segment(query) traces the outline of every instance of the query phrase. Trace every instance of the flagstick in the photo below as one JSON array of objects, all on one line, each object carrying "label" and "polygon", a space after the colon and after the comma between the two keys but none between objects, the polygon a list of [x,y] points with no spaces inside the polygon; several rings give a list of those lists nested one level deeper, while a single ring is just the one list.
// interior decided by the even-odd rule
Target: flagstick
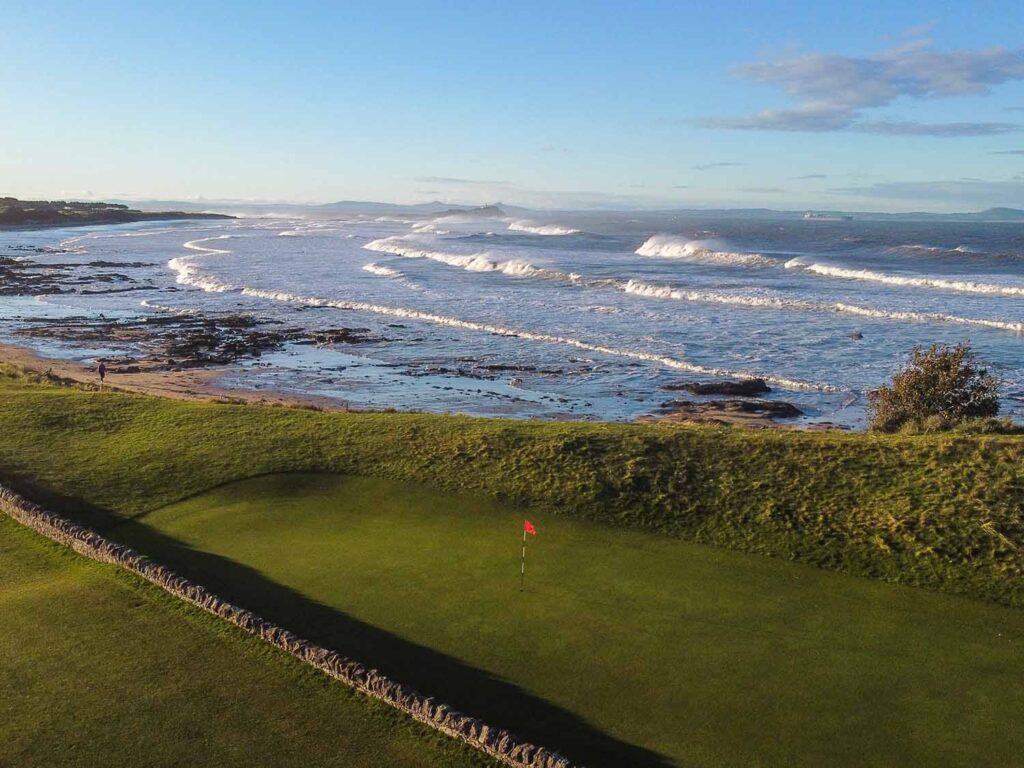
[{"label": "flagstick", "polygon": [[525,575],[526,546],[526,539],[527,533],[524,525],[523,536],[521,570],[521,584],[520,591],[524,591]]}]

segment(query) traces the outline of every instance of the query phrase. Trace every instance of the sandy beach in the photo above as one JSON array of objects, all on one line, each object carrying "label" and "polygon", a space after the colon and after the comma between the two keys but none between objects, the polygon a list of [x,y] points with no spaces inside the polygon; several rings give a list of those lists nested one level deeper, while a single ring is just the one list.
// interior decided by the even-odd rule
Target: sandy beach
[{"label": "sandy beach", "polygon": [[[209,368],[172,371],[157,368],[147,369],[143,363],[140,373],[108,373],[104,387],[111,390],[193,401],[232,401],[268,405],[310,406],[328,410],[346,410],[345,405],[334,399],[218,386],[217,381],[226,375],[239,371],[236,367]],[[0,343],[0,363],[11,365],[26,371],[43,375],[49,374],[57,378],[81,384],[99,387],[99,377],[95,367],[71,360],[45,357],[28,348]]]}]

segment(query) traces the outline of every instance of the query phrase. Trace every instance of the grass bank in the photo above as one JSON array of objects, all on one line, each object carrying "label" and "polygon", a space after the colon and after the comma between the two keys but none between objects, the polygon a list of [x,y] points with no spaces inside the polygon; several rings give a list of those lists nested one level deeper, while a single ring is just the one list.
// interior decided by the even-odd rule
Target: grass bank
[{"label": "grass bank", "polygon": [[57,766],[145,765],[272,766],[449,766],[456,768],[494,765],[477,753],[339,685],[333,685],[292,658],[250,638],[115,567],[91,562],[43,539],[0,515],[0,724],[0,765],[47,768]]},{"label": "grass bank", "polygon": [[1024,598],[1024,437],[958,435],[880,436],[617,424],[538,423],[407,414],[330,414],[304,410],[182,402],[53,386],[14,375],[0,381],[0,475],[37,498],[98,527],[115,517],[142,513],[237,479],[284,471],[324,471],[413,481],[441,489],[474,493],[568,517],[656,532],[691,541],[762,554],[861,575],[1020,606]]},{"label": "grass bank", "polygon": [[1024,753],[1024,732],[1015,726],[1024,711],[1024,689],[1014,683],[1024,675],[1024,611],[855,578],[802,565],[687,543],[668,537],[527,510],[540,535],[530,539],[526,591],[519,593],[519,550],[523,511],[473,495],[442,493],[395,481],[293,473],[241,481],[146,514],[113,532],[257,611],[450,703],[595,767],[729,766],[1010,765]]}]

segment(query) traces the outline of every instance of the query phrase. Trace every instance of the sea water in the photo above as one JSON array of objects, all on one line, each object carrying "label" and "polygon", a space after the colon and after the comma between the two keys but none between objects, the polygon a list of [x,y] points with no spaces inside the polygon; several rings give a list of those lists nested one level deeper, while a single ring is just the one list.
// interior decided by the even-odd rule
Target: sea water
[{"label": "sea water", "polygon": [[[812,420],[863,426],[867,392],[890,379],[914,346],[968,342],[1003,384],[1003,413],[1024,416],[1024,225],[933,221],[803,219],[796,215],[687,213],[582,213],[416,217],[353,215],[342,218],[251,218],[0,233],[0,256],[25,257],[38,263],[143,262],[129,271],[135,290],[122,293],[74,293],[0,301],[0,331],[8,341],[15,329],[48,316],[243,312],[288,329],[366,328],[376,342],[325,347],[292,345],[227,374],[225,384],[321,395],[358,407],[546,418],[630,419],[653,412],[674,395],[664,385],[757,375],[772,387],[771,397],[792,401]],[[53,252],[25,252],[26,245]]]}]

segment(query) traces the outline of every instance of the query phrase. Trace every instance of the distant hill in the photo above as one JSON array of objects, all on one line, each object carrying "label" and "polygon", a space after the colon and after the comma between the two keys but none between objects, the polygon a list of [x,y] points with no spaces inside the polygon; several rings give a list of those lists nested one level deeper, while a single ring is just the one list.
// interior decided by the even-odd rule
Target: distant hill
[{"label": "distant hill", "polygon": [[425,214],[429,215],[444,214],[450,212],[468,210],[472,206],[459,206],[436,201],[409,205],[366,201],[340,201],[310,207],[320,211],[327,211],[335,213],[361,213],[368,214],[372,213],[387,214]]},{"label": "distant hill", "polygon": [[459,216],[469,218],[493,218],[506,216],[506,212],[502,208],[497,205],[487,205],[473,208],[464,208],[460,207],[452,208],[438,212],[437,217],[439,218],[447,216]]},{"label": "distant hill", "polygon": [[1005,207],[993,207],[973,215],[986,220],[1011,221],[1024,221],[1024,210]]},{"label": "distant hill", "polygon": [[121,204],[100,202],[36,201],[26,201],[4,196],[0,201],[0,227],[48,227],[126,223],[142,221],[180,219],[221,219],[234,217],[220,214],[173,211],[145,212]]},{"label": "distant hill", "polygon": [[[348,200],[319,204],[313,204],[216,199],[199,199],[186,201],[162,200],[122,200],[104,204],[109,208],[139,208],[147,214],[171,217],[166,211],[193,213],[220,211],[245,216],[285,216],[330,218],[341,216],[396,216],[412,218],[431,218],[450,215],[465,215],[485,217],[528,216],[541,210],[500,203],[479,206],[448,203],[437,201],[409,204]],[[993,207],[982,211],[949,213],[921,212],[894,213],[821,209],[811,209],[818,219],[891,220],[985,222],[1024,222],[1024,210],[1007,207]],[[740,219],[802,219],[808,210],[780,210],[764,208],[674,208],[632,209],[627,211],[632,215],[669,213],[691,217],[705,218],[709,216]],[[607,213],[626,213],[624,209],[607,209]],[[588,209],[585,213],[598,214],[600,210]],[[542,209],[547,214],[556,209]]]}]

